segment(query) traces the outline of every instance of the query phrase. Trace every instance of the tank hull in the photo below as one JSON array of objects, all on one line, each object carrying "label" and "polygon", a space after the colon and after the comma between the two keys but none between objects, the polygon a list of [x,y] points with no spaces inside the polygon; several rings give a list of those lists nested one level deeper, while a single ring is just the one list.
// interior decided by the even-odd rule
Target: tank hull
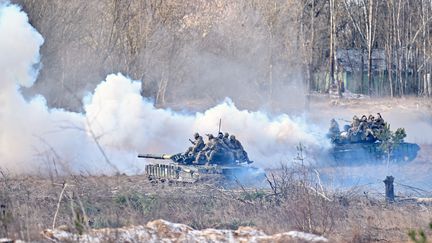
[{"label": "tank hull", "polygon": [[[387,161],[387,154],[380,149],[381,143],[377,142],[375,143],[354,143],[338,144],[334,144],[330,152],[332,157],[339,164],[347,164],[370,163],[375,163],[385,161]],[[390,160],[396,162],[406,162],[414,160],[416,157],[420,148],[417,144],[404,142],[395,147],[390,154]]]},{"label": "tank hull", "polygon": [[157,181],[182,182],[187,183],[193,183],[211,178],[216,178],[228,182],[238,181],[241,182],[260,181],[265,179],[265,175],[264,171],[258,168],[244,165],[233,165],[229,166],[213,165],[185,165],[177,163],[158,163],[156,164],[148,164],[145,168],[145,173],[150,180]]}]

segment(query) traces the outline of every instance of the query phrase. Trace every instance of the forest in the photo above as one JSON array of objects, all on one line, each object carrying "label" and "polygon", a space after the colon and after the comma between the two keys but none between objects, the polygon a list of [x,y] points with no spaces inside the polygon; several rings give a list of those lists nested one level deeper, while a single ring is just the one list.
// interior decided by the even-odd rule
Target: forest
[{"label": "forest", "polygon": [[432,49],[431,40],[432,0],[411,1],[407,0],[272,0],[268,1],[252,0],[183,0],[173,1],[151,0],[64,1],[42,0],[14,0],[28,13],[31,24],[44,36],[45,42],[41,50],[43,67],[34,88],[25,92],[44,94],[50,106],[79,110],[81,98],[110,73],[120,72],[136,80],[142,80],[142,95],[153,100],[158,107],[166,106],[175,102],[195,102],[213,103],[229,96],[241,106],[247,106],[251,96],[260,104],[298,94],[299,89],[306,93],[327,93],[332,90],[345,91],[379,97],[396,97],[411,96],[432,97]]}]

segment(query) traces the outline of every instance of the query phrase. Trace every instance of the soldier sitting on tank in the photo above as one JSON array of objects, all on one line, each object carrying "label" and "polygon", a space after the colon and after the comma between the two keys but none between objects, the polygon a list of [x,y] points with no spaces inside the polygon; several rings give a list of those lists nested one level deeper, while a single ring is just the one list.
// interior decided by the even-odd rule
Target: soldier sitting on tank
[{"label": "soldier sitting on tank", "polygon": [[339,125],[336,121],[335,119],[331,119],[330,126],[328,133],[327,132],[327,137],[331,139],[332,142],[338,140],[340,135],[340,130]]},{"label": "soldier sitting on tank", "polygon": [[365,115],[363,115],[359,126],[358,129],[358,134],[361,136],[355,140],[358,141],[360,138],[360,140],[369,142],[374,141],[376,140],[373,129],[370,127],[372,127],[372,123],[370,122],[374,121],[374,117],[370,115],[367,119]]},{"label": "soldier sitting on tank", "polygon": [[344,125],[343,129],[345,130],[340,133],[338,141],[342,143],[345,143],[349,138],[349,133],[350,125]]},{"label": "soldier sitting on tank", "polygon": [[208,140],[204,147],[197,153],[194,163],[199,164],[200,164],[207,161],[207,153],[213,148],[215,143],[215,139],[213,135],[211,134],[207,134]]},{"label": "soldier sitting on tank", "polygon": [[376,135],[374,135],[379,128],[379,126],[377,125],[375,117],[373,115],[369,115],[368,119],[367,123],[368,121],[368,128],[370,133],[374,136]]},{"label": "soldier sitting on tank", "polygon": [[225,132],[223,137],[223,141],[226,146],[230,149],[232,149],[232,147],[229,137],[229,133]]},{"label": "soldier sitting on tank", "polygon": [[370,127],[375,123],[375,119],[373,115],[369,115],[368,119],[367,120],[368,126]]},{"label": "soldier sitting on tank", "polygon": [[384,127],[385,123],[383,118],[382,117],[380,113],[377,113],[378,116],[377,117],[375,120],[375,123],[378,128],[380,128]]},{"label": "soldier sitting on tank", "polygon": [[357,131],[358,131],[358,127],[360,124],[360,119],[355,115],[354,114],[353,120],[351,124],[351,126],[349,130],[349,134],[350,136],[352,135],[356,135]]},{"label": "soldier sitting on tank", "polygon": [[218,139],[217,137],[219,143],[220,143],[221,148],[228,153],[231,152],[231,147],[228,142],[229,140],[229,134],[227,133],[225,133],[225,136],[223,133],[219,132],[218,137]]},{"label": "soldier sitting on tank", "polygon": [[247,153],[244,149],[241,143],[236,139],[234,135],[231,135],[230,138],[230,142],[232,145],[232,147],[234,154],[235,159],[241,162],[244,161],[249,162],[247,163],[251,163],[253,162],[249,160]]},{"label": "soldier sitting on tank", "polygon": [[194,154],[196,154],[203,149],[205,145],[203,140],[202,136],[201,136],[197,133],[196,133],[194,138],[195,138],[194,144],[192,152]]},{"label": "soldier sitting on tank", "polygon": [[205,145],[203,140],[202,136],[199,135],[199,133],[195,133],[194,136],[194,141],[193,141],[189,139],[189,141],[194,145],[190,147],[189,147],[184,154],[186,156],[191,157],[195,157],[198,153],[200,151],[204,148]]},{"label": "soldier sitting on tank", "polygon": [[229,140],[229,135],[227,132],[225,135],[220,132],[217,137],[215,146],[209,154],[208,157],[209,162],[217,163],[228,164],[235,162],[235,153],[233,149],[232,148],[231,143]]},{"label": "soldier sitting on tank", "polygon": [[351,127],[348,132],[348,140],[352,142],[358,142],[362,140],[363,133],[365,130],[365,126],[367,126],[367,117],[364,115],[363,115],[360,120],[356,115],[353,117],[353,121]]},{"label": "soldier sitting on tank", "polygon": [[212,148],[206,153],[207,161],[212,164],[219,164],[232,162],[226,157],[229,156],[229,151],[227,151],[222,143],[222,140],[218,139],[216,139],[214,144]]}]

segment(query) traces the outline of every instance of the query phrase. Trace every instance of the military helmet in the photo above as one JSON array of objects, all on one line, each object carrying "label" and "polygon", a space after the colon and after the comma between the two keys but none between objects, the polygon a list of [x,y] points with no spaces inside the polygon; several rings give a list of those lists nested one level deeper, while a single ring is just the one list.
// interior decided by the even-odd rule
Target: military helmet
[{"label": "military helmet", "polygon": [[218,133],[218,138],[223,138],[223,133],[221,132]]},{"label": "military helmet", "polygon": [[198,139],[200,137],[199,133],[195,133],[194,136],[195,139]]},{"label": "military helmet", "polygon": [[229,134],[230,133],[226,132],[225,131],[224,138],[229,138]]},{"label": "military helmet", "polygon": [[230,139],[233,140],[235,140],[235,138],[236,140],[235,135],[230,135]]},{"label": "military helmet", "polygon": [[214,138],[213,134],[209,134],[208,137],[209,140]]}]

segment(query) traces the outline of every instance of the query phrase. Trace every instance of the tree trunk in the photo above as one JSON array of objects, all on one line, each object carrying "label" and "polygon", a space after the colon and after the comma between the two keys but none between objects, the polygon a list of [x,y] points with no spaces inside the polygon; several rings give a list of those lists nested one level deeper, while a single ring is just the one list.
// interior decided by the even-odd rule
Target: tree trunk
[{"label": "tree trunk", "polygon": [[373,16],[373,0],[369,0],[368,17],[368,25],[367,30],[368,42],[367,46],[368,50],[368,94],[371,95],[372,95],[372,58],[373,38],[372,28]]},{"label": "tree trunk", "polygon": [[373,89],[372,80],[372,48],[370,47],[368,47],[368,69],[367,73],[368,79],[368,94],[371,95],[372,95],[372,87]]},{"label": "tree trunk", "polygon": [[271,104],[273,97],[273,56],[273,28],[271,24],[269,27],[269,36],[270,38],[268,48],[269,46],[269,56],[268,71],[267,69],[268,74],[269,92],[269,100],[270,104]]},{"label": "tree trunk", "polygon": [[314,45],[315,39],[314,41],[315,35],[314,36],[315,30],[315,23],[314,19],[315,11],[315,1],[312,1],[312,5],[310,14],[311,18],[311,24],[309,48],[310,54],[309,52],[308,69],[308,92],[309,94],[312,88],[314,79],[313,66]]},{"label": "tree trunk", "polygon": [[427,70],[430,72],[428,72],[426,76],[427,76],[428,84],[428,88],[427,86],[428,92],[428,96],[431,97],[432,97],[432,79],[431,74],[429,69]]},{"label": "tree trunk", "polygon": [[157,95],[156,103],[158,107],[162,106],[166,104],[166,95],[168,86],[172,76],[173,70],[173,62],[177,48],[177,37],[173,32],[172,41],[170,47],[167,66],[165,75],[162,75],[162,78],[160,82],[158,90]]},{"label": "tree trunk", "polygon": [[336,48],[336,43],[335,45],[336,40],[335,11],[335,0],[330,0],[330,53],[329,57],[330,65],[329,75],[330,87],[330,91],[334,91],[335,87],[337,90],[338,96],[341,97],[341,91],[339,81],[335,79],[335,66],[336,54],[335,56]]}]

